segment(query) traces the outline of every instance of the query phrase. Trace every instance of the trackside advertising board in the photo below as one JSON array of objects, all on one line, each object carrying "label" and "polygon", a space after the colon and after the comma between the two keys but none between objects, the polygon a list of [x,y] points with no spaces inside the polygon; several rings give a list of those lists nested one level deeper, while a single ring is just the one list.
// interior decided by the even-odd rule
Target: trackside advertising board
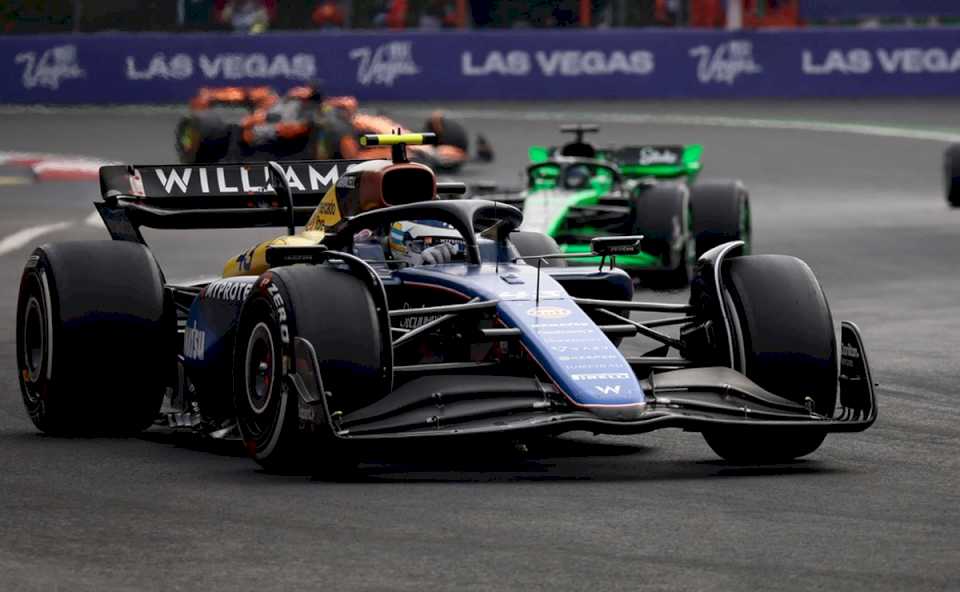
[{"label": "trackside advertising board", "polygon": [[678,98],[960,96],[960,27],[869,30],[846,29],[736,32],[683,30],[499,31],[485,32],[275,33],[253,36],[226,34],[134,34],[116,33],[1,37],[0,42],[0,103],[98,104],[109,103],[164,103],[185,101],[201,86],[270,85],[282,89],[317,77],[326,80],[331,93],[356,95],[362,100],[520,100]]}]

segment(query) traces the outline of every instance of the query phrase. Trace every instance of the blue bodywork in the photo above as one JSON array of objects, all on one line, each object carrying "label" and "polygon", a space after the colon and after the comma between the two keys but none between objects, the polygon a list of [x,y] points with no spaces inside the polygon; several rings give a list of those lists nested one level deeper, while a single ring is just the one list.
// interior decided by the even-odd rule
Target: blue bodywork
[{"label": "blue bodywork", "polygon": [[[633,371],[617,348],[572,299],[562,285],[549,274],[554,268],[547,268],[540,272],[538,303],[537,298],[537,268],[523,263],[484,263],[480,265],[454,264],[412,267],[383,272],[384,281],[391,284],[414,284],[433,286],[461,294],[464,299],[498,300],[497,315],[504,326],[522,329],[521,342],[556,385],[574,405],[586,407],[627,407],[645,405],[645,395]],[[215,383],[230,366],[234,338],[242,304],[248,290],[258,279],[254,276],[215,280],[204,288],[191,307],[186,326],[184,364],[189,376],[198,386]],[[577,270],[576,275],[583,276],[598,273],[609,279],[611,273]],[[571,274],[572,270],[557,270],[557,273]],[[614,275],[613,280],[630,278]]]},{"label": "blue bodywork", "polygon": [[524,264],[496,264],[486,263],[478,266],[458,264],[407,268],[396,272],[397,278],[403,281],[437,285],[457,291],[469,298],[479,297],[485,300],[499,300],[498,316],[507,326],[521,329],[523,335],[521,341],[561,390],[574,404],[582,406],[636,406],[645,404],[645,396],[633,371],[615,345],[573,301],[561,285],[545,271],[541,272],[539,304],[536,299],[537,268]]}]

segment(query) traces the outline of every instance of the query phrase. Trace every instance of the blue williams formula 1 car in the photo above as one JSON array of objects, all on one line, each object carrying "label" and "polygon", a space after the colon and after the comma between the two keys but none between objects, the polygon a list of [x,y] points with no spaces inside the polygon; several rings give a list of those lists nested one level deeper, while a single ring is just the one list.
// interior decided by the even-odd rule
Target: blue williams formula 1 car
[{"label": "blue williams formula 1 car", "polygon": [[[639,237],[602,237],[592,242],[590,256],[604,259],[599,268],[542,266],[538,261],[566,257],[549,238],[518,234],[523,214],[515,207],[484,200],[438,200],[438,194],[462,191],[460,184],[438,184],[432,169],[406,160],[404,146],[430,140],[430,135],[366,136],[364,142],[394,145],[392,161],[312,161],[242,165],[109,166],[101,169],[102,201],[95,204],[113,240],[41,245],[28,259],[21,281],[17,314],[17,365],[24,403],[37,428],[50,433],[135,433],[157,422],[221,437],[238,433],[252,457],[267,469],[282,470],[308,459],[348,459],[356,443],[418,438],[502,437],[512,440],[579,430],[629,435],[671,426],[702,433],[713,450],[731,462],[783,462],[813,452],[828,433],[861,431],[875,422],[876,406],[866,354],[857,326],[842,322],[839,348],[827,300],[810,269],[797,258],[774,255],[741,256],[739,241],[716,246],[698,260],[689,304],[635,302],[629,275],[607,263],[640,250]],[[287,235],[255,245],[228,261],[219,279],[187,285],[169,284],[139,232],[143,228],[288,226]],[[397,222],[428,220],[444,231],[435,245],[422,232],[401,245],[390,245]],[[617,345],[628,337],[652,343],[645,355],[625,355]]]}]

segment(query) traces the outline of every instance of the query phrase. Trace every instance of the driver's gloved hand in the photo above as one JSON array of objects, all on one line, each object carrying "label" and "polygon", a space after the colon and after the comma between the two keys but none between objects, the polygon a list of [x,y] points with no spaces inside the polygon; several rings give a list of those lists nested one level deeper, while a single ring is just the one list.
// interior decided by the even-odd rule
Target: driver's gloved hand
[{"label": "driver's gloved hand", "polygon": [[451,262],[455,254],[455,247],[448,243],[442,243],[423,250],[420,254],[422,260],[416,264],[429,265],[441,264]]}]

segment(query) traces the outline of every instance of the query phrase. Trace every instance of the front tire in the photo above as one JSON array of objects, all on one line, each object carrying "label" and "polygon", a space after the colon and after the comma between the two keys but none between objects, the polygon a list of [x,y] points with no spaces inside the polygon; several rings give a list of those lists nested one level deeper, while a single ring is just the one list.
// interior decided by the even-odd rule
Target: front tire
[{"label": "front tire", "polygon": [[175,369],[176,327],[165,309],[162,274],[150,252],[141,244],[109,241],[90,241],[44,245],[33,252],[22,275],[17,308],[17,364],[22,397],[29,416],[39,430],[53,434],[130,434],[144,430],[157,418],[163,393]]},{"label": "front tire", "polygon": [[319,371],[331,412],[347,412],[373,402],[387,393],[392,381],[392,359],[385,305],[377,305],[370,289],[357,277],[348,272],[325,265],[295,265],[273,269],[260,277],[242,309],[234,353],[234,401],[240,433],[250,456],[269,472],[295,472],[306,468],[337,465],[332,456],[339,454],[328,426],[302,425],[299,419],[299,398],[287,377],[295,370],[288,361],[297,360],[293,345],[296,338],[303,338],[313,346],[320,366]]},{"label": "front tire", "polygon": [[[832,417],[836,402],[838,379],[837,347],[831,312],[821,287],[809,267],[797,258],[779,255],[755,255],[729,259],[722,272],[743,345],[744,357],[742,370],[746,376],[771,393],[807,406],[820,415]],[[787,462],[815,451],[825,439],[825,432],[811,429],[785,429],[749,426],[740,428],[723,427],[703,432],[706,441],[717,454],[730,462],[755,464]]]}]

